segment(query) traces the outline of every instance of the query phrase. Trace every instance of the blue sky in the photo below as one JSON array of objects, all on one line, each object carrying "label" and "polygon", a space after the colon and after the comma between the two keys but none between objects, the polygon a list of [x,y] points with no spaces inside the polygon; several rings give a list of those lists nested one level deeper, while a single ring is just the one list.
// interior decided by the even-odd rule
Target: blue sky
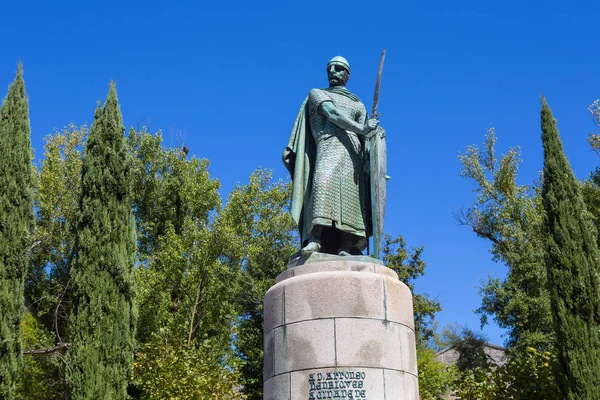
[{"label": "blue sky", "polygon": [[[353,70],[348,87],[370,107],[381,49],[387,49],[380,101],[381,122],[388,132],[389,175],[386,231],[394,236],[402,233],[410,246],[424,245],[428,270],[415,289],[439,298],[445,310],[437,317],[441,326],[453,322],[479,328],[478,318],[472,311],[479,306],[478,283],[489,274],[504,277],[507,268],[491,261],[488,243],[454,221],[453,212],[473,202],[472,184],[460,178],[457,154],[472,144],[481,143],[491,122],[496,128],[500,153],[512,146],[521,146],[523,160],[518,181],[531,184],[542,168],[539,120],[539,95],[544,92],[559,124],[566,152],[578,177],[583,179],[599,162],[585,141],[588,132],[595,130],[586,107],[600,95],[598,36],[600,1],[483,1],[275,2],[241,2],[143,1],[49,2],[23,0],[2,5],[0,20],[3,40],[0,49],[0,81],[7,85],[13,79],[17,60],[23,60],[29,100],[33,143],[38,156],[42,155],[43,136],[69,123],[91,124],[97,99],[105,99],[110,79],[115,79],[126,126],[142,123],[163,131],[167,145],[176,145],[178,132],[195,156],[211,160],[210,173],[221,180],[224,197],[237,182],[245,183],[253,170],[260,166],[273,170],[275,178],[288,178],[280,158],[300,104],[311,88],[326,86],[325,63],[336,54],[346,56]],[[503,343],[502,331],[492,324],[483,329],[493,343]]]}]

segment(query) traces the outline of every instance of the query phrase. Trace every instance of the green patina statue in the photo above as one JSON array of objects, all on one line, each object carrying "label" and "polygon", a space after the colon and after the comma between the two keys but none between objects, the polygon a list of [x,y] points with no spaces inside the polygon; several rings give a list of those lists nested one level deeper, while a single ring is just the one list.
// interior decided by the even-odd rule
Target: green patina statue
[{"label": "green patina statue", "polygon": [[[290,211],[298,227],[301,239],[301,254],[306,257],[313,253],[328,253],[342,256],[361,255],[367,247],[374,230],[373,220],[382,225],[383,214],[372,203],[381,203],[381,199],[372,195],[380,193],[373,186],[373,167],[378,161],[373,162],[373,143],[385,139],[384,130],[378,126],[378,118],[368,118],[366,108],[356,95],[345,88],[350,75],[350,65],[344,57],[336,56],[327,65],[329,87],[325,89],[312,89],[302,105],[295,122],[289,142],[283,154],[283,161],[293,179],[293,187]],[[385,160],[385,141],[382,150],[375,149],[375,155],[382,154]],[[376,253],[378,253],[380,234],[376,233]],[[383,191],[383,203],[386,196]]]}]

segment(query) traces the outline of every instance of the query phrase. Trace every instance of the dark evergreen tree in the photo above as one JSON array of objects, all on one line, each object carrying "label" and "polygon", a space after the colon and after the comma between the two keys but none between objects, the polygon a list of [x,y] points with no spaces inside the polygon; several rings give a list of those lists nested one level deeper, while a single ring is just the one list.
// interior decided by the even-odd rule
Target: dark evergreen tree
[{"label": "dark evergreen tree", "polygon": [[448,346],[454,349],[459,354],[456,364],[456,366],[461,373],[469,371],[476,373],[479,371],[484,371],[488,369],[489,363],[489,359],[485,352],[486,338],[483,334],[472,330],[466,327],[448,327],[444,332]]},{"label": "dark evergreen tree", "polygon": [[548,256],[547,262],[548,280],[558,359],[555,374],[562,398],[571,400],[596,399],[600,396],[600,380],[597,375],[600,370],[600,336],[598,331],[600,319],[600,281],[598,275],[600,256],[596,240],[596,233],[580,192],[580,184],[576,179],[564,154],[556,123],[544,98],[542,98],[541,121],[544,152],[544,164],[542,198],[546,216],[547,242]]},{"label": "dark evergreen tree", "polygon": [[126,398],[127,385],[132,376],[136,314],[134,303],[133,270],[136,245],[135,236],[135,225],[132,212],[131,171],[130,155],[126,148],[122,119],[114,83],[111,83],[107,99],[103,108],[97,108],[84,153],[82,172],[82,193],[76,233],[75,260],[72,270],[72,309],[69,329],[71,345],[68,355],[70,361],[69,382],[72,399],[112,399],[117,400]]},{"label": "dark evergreen tree", "polygon": [[24,287],[24,277],[28,268],[28,256],[31,244],[34,222],[32,187],[32,155],[28,109],[28,101],[25,90],[22,67],[19,63],[15,80],[11,85],[0,110],[0,399],[10,399],[14,397],[15,383],[22,364],[22,353],[20,335],[20,325],[24,309],[23,293]]}]

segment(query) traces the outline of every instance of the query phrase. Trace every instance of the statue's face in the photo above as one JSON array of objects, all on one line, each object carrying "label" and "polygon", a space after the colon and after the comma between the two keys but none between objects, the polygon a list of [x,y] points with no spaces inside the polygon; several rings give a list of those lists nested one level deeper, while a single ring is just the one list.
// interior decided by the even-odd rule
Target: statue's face
[{"label": "statue's face", "polygon": [[328,66],[327,73],[328,71],[328,80],[331,87],[336,86],[345,86],[349,78],[349,73],[343,66],[339,65],[332,65],[334,64]]}]

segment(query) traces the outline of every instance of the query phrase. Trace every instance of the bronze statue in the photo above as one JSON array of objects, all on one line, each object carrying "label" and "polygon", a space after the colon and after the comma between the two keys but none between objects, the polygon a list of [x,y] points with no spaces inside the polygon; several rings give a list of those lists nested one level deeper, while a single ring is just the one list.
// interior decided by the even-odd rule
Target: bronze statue
[{"label": "bronze statue", "polygon": [[[383,215],[372,215],[381,212],[381,197],[373,196],[374,174],[371,167],[382,164],[376,159],[373,163],[373,155],[385,157],[385,140],[382,151],[372,144],[385,139],[384,130],[378,127],[378,118],[368,118],[365,105],[345,87],[350,75],[350,65],[344,57],[336,56],[327,65],[329,87],[324,89],[312,89],[302,105],[295,122],[289,142],[283,154],[283,161],[293,178],[293,187],[290,211],[299,229],[301,240],[301,253],[306,256],[314,252],[334,254],[343,256],[362,255],[374,230],[374,221],[378,221],[381,227]],[[376,254],[378,249],[381,232],[376,232]],[[376,88],[375,109],[379,90]],[[373,206],[374,201],[379,203],[378,208]],[[375,175],[379,174],[386,171],[376,171]],[[385,191],[382,199],[385,203]]]}]

